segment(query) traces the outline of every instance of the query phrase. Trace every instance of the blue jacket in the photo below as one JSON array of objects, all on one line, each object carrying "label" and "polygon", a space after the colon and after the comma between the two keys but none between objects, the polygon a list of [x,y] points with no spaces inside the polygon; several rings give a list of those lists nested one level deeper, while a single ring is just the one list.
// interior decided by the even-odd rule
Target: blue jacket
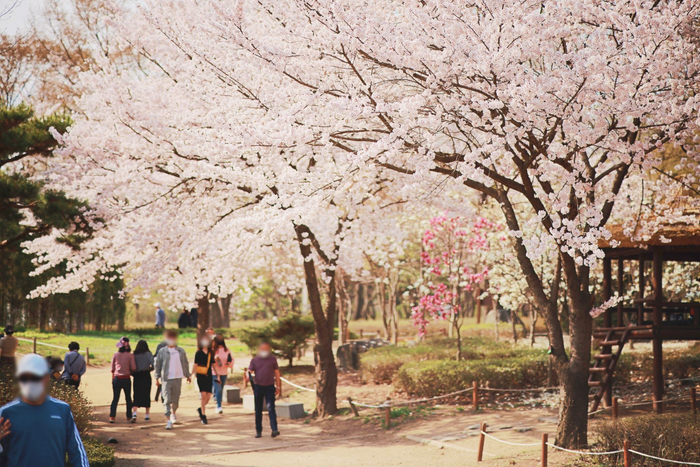
[{"label": "blue jacket", "polygon": [[64,466],[66,453],[73,467],[89,467],[88,458],[77,428],[69,404],[49,396],[42,405],[36,406],[25,403],[18,399],[11,402],[0,408],[0,417],[10,420],[12,425],[10,434],[4,437],[0,442],[2,449],[0,456],[0,465],[9,467],[22,466]]},{"label": "blue jacket", "polygon": [[156,326],[163,327],[165,326],[166,319],[166,315],[164,310],[162,308],[158,308],[156,312]]}]

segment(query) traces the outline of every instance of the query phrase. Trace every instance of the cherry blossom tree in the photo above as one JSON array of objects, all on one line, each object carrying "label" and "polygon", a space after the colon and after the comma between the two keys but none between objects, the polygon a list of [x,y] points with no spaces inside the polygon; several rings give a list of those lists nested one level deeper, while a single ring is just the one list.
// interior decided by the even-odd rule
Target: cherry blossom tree
[{"label": "cherry blossom tree", "polygon": [[[54,182],[90,199],[95,227],[100,232],[73,257],[53,241],[61,234],[34,242],[29,248],[42,254],[40,268],[68,260],[68,274],[37,293],[83,286],[96,272],[125,263],[137,271],[133,284],[181,283],[180,295],[197,298],[214,282],[231,280],[220,259],[271,239],[296,239],[303,257],[309,295],[317,281],[315,260],[323,263],[322,283],[332,283],[346,222],[364,218],[378,192],[403,200],[449,181],[494,202],[511,237],[512,251],[526,283],[528,296],[545,320],[562,391],[557,444],[571,448],[587,444],[588,371],[592,322],[591,269],[603,255],[598,242],[609,237],[607,224],[632,218],[635,198],[647,181],[662,187],[685,186],[697,167],[697,156],[689,150],[680,170],[662,168],[660,148],[689,137],[695,131],[698,109],[696,44],[691,33],[699,5],[692,2],[566,0],[469,2],[424,0],[358,4],[355,0],[245,0],[224,4],[211,0],[191,4],[152,0],[133,10],[114,12],[122,47],[149,59],[141,71],[126,72],[97,61],[102,68],[79,75],[84,92],[77,105],[84,115],[66,136],[64,156],[76,161],[55,167]],[[556,297],[537,261],[545,256],[559,258],[570,309],[570,350],[565,348]],[[332,322],[332,305],[321,320],[320,293],[315,293],[317,331]],[[332,365],[327,359],[329,379],[318,387],[332,387]]]}]

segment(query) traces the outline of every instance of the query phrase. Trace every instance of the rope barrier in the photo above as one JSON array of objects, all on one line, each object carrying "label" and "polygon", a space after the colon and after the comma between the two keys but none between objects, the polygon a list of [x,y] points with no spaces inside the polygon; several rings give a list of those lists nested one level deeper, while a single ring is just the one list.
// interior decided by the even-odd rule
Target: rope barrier
[{"label": "rope barrier", "polygon": [[290,381],[283,377],[279,378],[284,382],[288,384],[301,390],[303,390],[311,392],[317,392],[313,389],[300,386]]},{"label": "rope barrier", "polygon": [[555,390],[559,390],[561,387],[542,387],[538,388],[520,389],[507,389],[493,388],[479,387],[479,391],[503,392],[541,392]]},{"label": "rope barrier", "polygon": [[629,452],[644,457],[664,462],[686,465],[696,466],[700,466],[700,463],[696,463],[684,461],[677,461],[658,457],[647,454],[630,449],[629,448]]},{"label": "rope barrier", "polygon": [[[67,346],[60,346],[52,344],[36,341],[36,344],[54,348],[65,350],[67,350]],[[33,344],[35,340],[23,338],[17,338],[19,341],[28,342]],[[85,352],[85,350],[81,350],[78,352]]]},{"label": "rope barrier", "polygon": [[514,446],[522,446],[527,447],[534,446],[538,446],[542,443],[536,442],[538,443],[515,443],[499,439],[489,434],[484,431],[480,431],[481,434],[496,441],[506,444]]},{"label": "rope barrier", "polygon": [[587,455],[613,455],[625,452],[623,450],[619,450],[602,452],[586,451],[582,451],[570,450],[556,445],[548,442],[547,441],[546,445],[556,449],[566,452],[574,454]]}]

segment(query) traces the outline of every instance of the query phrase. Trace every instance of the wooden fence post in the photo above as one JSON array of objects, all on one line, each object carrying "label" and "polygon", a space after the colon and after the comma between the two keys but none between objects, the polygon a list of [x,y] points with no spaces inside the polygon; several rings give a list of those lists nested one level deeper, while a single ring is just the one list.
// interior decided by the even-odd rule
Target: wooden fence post
[{"label": "wooden fence post", "polygon": [[359,417],[359,413],[357,408],[354,404],[351,397],[348,397],[348,401],[352,411],[355,417]]},{"label": "wooden fence post", "polygon": [[691,406],[691,412],[695,414],[697,411],[696,387],[694,386],[690,388]]},{"label": "wooden fence post", "polygon": [[390,423],[391,413],[390,402],[391,400],[388,396],[385,402],[385,429],[389,429],[390,427]]},{"label": "wooden fence post", "polygon": [[86,348],[86,365],[89,365],[90,363],[90,357],[89,348]]},{"label": "wooden fence post", "polygon": [[625,440],[623,444],[623,453],[624,467],[631,467],[632,464],[631,459],[631,453],[629,452],[630,446],[630,442],[629,440]]},{"label": "wooden fence post", "polygon": [[541,467],[547,467],[548,461],[548,448],[547,444],[548,440],[548,436],[547,432],[542,434],[541,455]]},{"label": "wooden fence post", "polygon": [[473,410],[476,411],[479,409],[479,404],[478,385],[478,381],[474,380],[476,381],[473,381]]},{"label": "wooden fence post", "polygon": [[615,420],[618,418],[618,398],[616,397],[612,399],[612,419]]},{"label": "wooden fence post", "polygon": [[37,353],[37,339],[35,336],[33,339],[33,353]]},{"label": "wooden fence post", "polygon": [[480,430],[480,434],[478,452],[477,461],[480,462],[483,460],[483,454],[485,439],[485,437],[484,433],[486,432],[487,424],[483,422],[481,424]]}]

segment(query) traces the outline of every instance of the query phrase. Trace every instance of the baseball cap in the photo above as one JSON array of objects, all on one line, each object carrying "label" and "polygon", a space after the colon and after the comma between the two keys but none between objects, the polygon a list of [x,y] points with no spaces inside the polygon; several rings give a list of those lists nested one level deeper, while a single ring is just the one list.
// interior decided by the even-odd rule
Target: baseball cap
[{"label": "baseball cap", "polygon": [[46,376],[49,372],[48,364],[45,358],[37,354],[31,353],[21,357],[18,363],[16,373],[17,376],[28,374],[34,375],[40,377]]},{"label": "baseball cap", "polygon": [[155,307],[160,308],[161,304],[160,302],[156,302],[155,305]]}]

